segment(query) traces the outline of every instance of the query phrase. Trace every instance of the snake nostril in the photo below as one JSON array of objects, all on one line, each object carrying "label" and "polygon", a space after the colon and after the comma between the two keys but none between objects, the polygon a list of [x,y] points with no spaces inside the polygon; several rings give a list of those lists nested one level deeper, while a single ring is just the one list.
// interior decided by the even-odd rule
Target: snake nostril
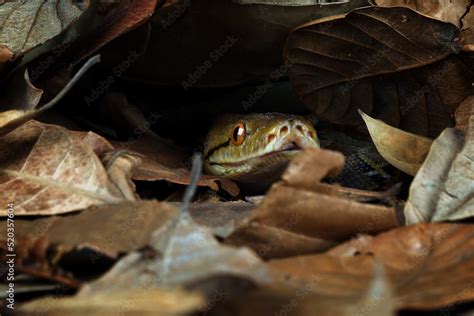
[{"label": "snake nostril", "polygon": [[300,133],[304,133],[302,125],[296,125],[296,128]]},{"label": "snake nostril", "polygon": [[288,133],[288,129],[289,130],[287,126],[283,126],[280,130],[280,135],[282,136]]},{"label": "snake nostril", "polygon": [[270,143],[276,139],[276,135],[274,134],[269,134],[267,138],[267,142]]},{"label": "snake nostril", "polygon": [[310,131],[308,131],[307,135],[311,138],[313,138],[314,140],[315,136],[314,132]]}]

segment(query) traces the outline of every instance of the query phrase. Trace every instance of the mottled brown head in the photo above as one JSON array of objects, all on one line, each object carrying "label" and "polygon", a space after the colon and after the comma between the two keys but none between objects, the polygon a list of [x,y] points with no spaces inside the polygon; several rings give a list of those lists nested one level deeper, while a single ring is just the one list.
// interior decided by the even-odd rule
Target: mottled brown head
[{"label": "mottled brown head", "polygon": [[259,187],[266,187],[280,175],[292,157],[302,149],[308,147],[320,147],[316,132],[310,121],[303,117],[299,116],[275,113],[267,113],[265,114],[248,114],[242,115],[238,114],[226,115],[217,120],[208,133],[204,146],[204,167],[207,173],[222,177],[230,178],[244,184]]}]

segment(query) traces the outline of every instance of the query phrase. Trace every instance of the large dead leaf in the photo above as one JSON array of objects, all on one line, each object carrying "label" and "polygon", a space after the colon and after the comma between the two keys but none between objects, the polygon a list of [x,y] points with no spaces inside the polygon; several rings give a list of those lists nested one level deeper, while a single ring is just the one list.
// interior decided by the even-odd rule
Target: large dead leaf
[{"label": "large dead leaf", "polygon": [[427,156],[433,142],[432,140],[425,137],[406,132],[397,128],[395,128],[379,120],[374,119],[360,111],[360,113],[367,127],[371,137],[380,155],[395,167],[410,175],[414,176],[418,171]]},{"label": "large dead leaf", "polygon": [[202,163],[199,156],[195,156],[193,161],[192,180],[191,184],[186,190],[180,212],[168,225],[160,227],[154,231],[148,249],[131,253],[119,261],[108,273],[98,280],[83,287],[78,294],[79,297],[90,297],[100,293],[112,293],[120,291],[124,288],[133,289],[150,289],[158,287],[175,286],[185,286],[199,288],[207,294],[221,287],[216,280],[230,277],[234,278],[232,284],[238,288],[239,283],[260,283],[269,281],[266,268],[257,256],[247,248],[236,248],[220,245],[208,228],[195,223],[189,212],[188,207],[196,189]]},{"label": "large dead leaf", "polygon": [[[59,216],[41,217],[33,220],[16,218],[15,225],[15,234],[18,240],[18,248],[28,248],[32,241],[34,243],[43,238],[50,244],[59,245],[64,253],[74,250],[89,249],[96,252],[97,256],[103,255],[115,259],[122,253],[127,253],[142,248],[147,245],[152,236],[153,231],[159,227],[163,227],[177,215],[176,207],[180,205],[154,201],[138,201],[136,202],[124,202],[117,204],[98,205],[89,207],[82,212]],[[220,203],[194,203],[190,205],[190,212],[197,223],[209,227],[213,233],[222,237],[226,237],[233,231],[235,226],[247,216],[255,206],[251,203],[237,202],[222,202]],[[6,218],[0,222],[0,236],[6,236]]]},{"label": "large dead leaf", "polygon": [[342,198],[337,195],[339,187],[320,183],[325,176],[333,175],[341,170],[344,162],[343,156],[339,153],[318,149],[307,149],[292,161],[282,177],[284,181],[274,184],[257,208],[235,233],[231,235],[226,241],[233,244],[248,245],[257,251],[259,255],[265,258],[280,257],[298,254],[311,253],[323,251],[340,242],[360,233],[377,233],[398,226],[397,214],[395,209],[376,205],[360,203]]},{"label": "large dead leaf", "polygon": [[[183,315],[189,315],[202,309],[205,305],[205,301],[202,295],[176,288],[160,289],[150,289],[146,288],[137,290],[130,291],[125,288],[121,291],[114,292],[112,295],[109,293],[97,293],[95,296],[62,298],[54,297],[48,297],[30,302],[21,306],[20,311],[27,314],[40,314],[49,316],[74,315],[139,315],[172,315],[176,316]],[[50,304],[53,299],[55,304]]]},{"label": "large dead leaf", "polygon": [[473,243],[474,231],[472,225],[431,224],[406,227],[393,230],[376,237],[363,236],[337,247],[325,254],[297,257],[270,261],[269,266],[275,269],[274,282],[271,286],[261,288],[222,304],[210,315],[225,315],[229,312],[233,315],[289,315],[293,316],[316,315],[390,315],[395,311],[415,309],[435,309],[440,308],[442,312],[451,311],[455,305],[474,299],[472,288],[473,260]]},{"label": "large dead leaf", "polygon": [[459,220],[474,217],[474,114],[471,110],[467,135],[456,129],[447,129],[435,140],[426,160],[410,186],[410,194],[404,210],[406,220],[408,224],[433,221]]},{"label": "large dead leaf", "polygon": [[8,49],[9,53],[4,55],[10,55],[10,59],[18,58],[27,52],[60,34],[82,15],[89,5],[89,1],[62,1],[58,0],[48,1],[18,1],[8,0],[0,2],[0,23],[2,27],[0,31],[1,44],[4,51]]},{"label": "large dead leaf", "polygon": [[417,0],[375,0],[375,3],[380,6],[405,6],[439,20],[451,23],[459,27],[461,26],[461,18],[467,11],[471,3],[471,0],[446,1],[442,0],[429,1]]},{"label": "large dead leaf", "polygon": [[312,22],[297,28],[290,33],[284,53],[289,70],[290,80],[303,103],[321,119],[335,124],[361,125],[362,121],[357,112],[358,109],[395,127],[421,135],[435,137],[445,128],[453,123],[450,116],[462,100],[472,92],[472,60],[463,56],[448,55],[458,53],[462,47],[458,40],[459,30],[454,25],[430,18],[404,7],[387,8],[379,7],[356,9],[349,14]]},{"label": "large dead leaf", "polygon": [[[0,150],[2,157],[0,164],[0,204],[15,203],[15,215],[59,214],[83,209],[91,205],[110,203],[117,203],[129,199],[135,199],[133,187],[125,185],[121,178],[131,177],[126,174],[126,170],[116,170],[116,165],[125,163],[128,169],[130,163],[134,164],[139,163],[136,159],[125,154],[118,157],[109,166],[105,166],[89,144],[63,128],[58,126],[41,124],[34,121],[30,121],[14,131],[0,138]],[[6,216],[6,209],[2,209],[0,215]]]}]

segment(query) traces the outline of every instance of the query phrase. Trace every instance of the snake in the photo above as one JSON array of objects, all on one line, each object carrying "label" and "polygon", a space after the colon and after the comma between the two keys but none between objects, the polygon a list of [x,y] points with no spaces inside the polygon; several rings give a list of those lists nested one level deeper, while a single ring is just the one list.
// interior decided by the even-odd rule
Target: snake
[{"label": "snake", "polygon": [[349,187],[367,190],[385,189],[395,182],[394,170],[378,153],[373,143],[369,140],[329,129],[316,130],[311,120],[303,116],[278,113],[251,113],[249,114],[227,114],[220,117],[213,123],[206,136],[203,153],[205,172],[211,175],[232,180],[246,191],[261,192],[265,190],[278,179],[287,166],[290,160],[304,149],[309,147],[330,149],[342,152],[347,159],[342,173],[338,177],[329,178],[327,182],[337,182]]}]

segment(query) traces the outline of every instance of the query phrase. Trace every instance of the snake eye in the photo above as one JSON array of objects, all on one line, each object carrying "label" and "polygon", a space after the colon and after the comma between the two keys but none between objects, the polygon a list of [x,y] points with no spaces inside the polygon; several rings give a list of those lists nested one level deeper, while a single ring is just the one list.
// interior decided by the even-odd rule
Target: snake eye
[{"label": "snake eye", "polygon": [[241,145],[244,141],[246,136],[246,129],[244,124],[242,123],[237,123],[234,128],[232,132],[231,138],[231,142],[235,145],[237,146]]}]

